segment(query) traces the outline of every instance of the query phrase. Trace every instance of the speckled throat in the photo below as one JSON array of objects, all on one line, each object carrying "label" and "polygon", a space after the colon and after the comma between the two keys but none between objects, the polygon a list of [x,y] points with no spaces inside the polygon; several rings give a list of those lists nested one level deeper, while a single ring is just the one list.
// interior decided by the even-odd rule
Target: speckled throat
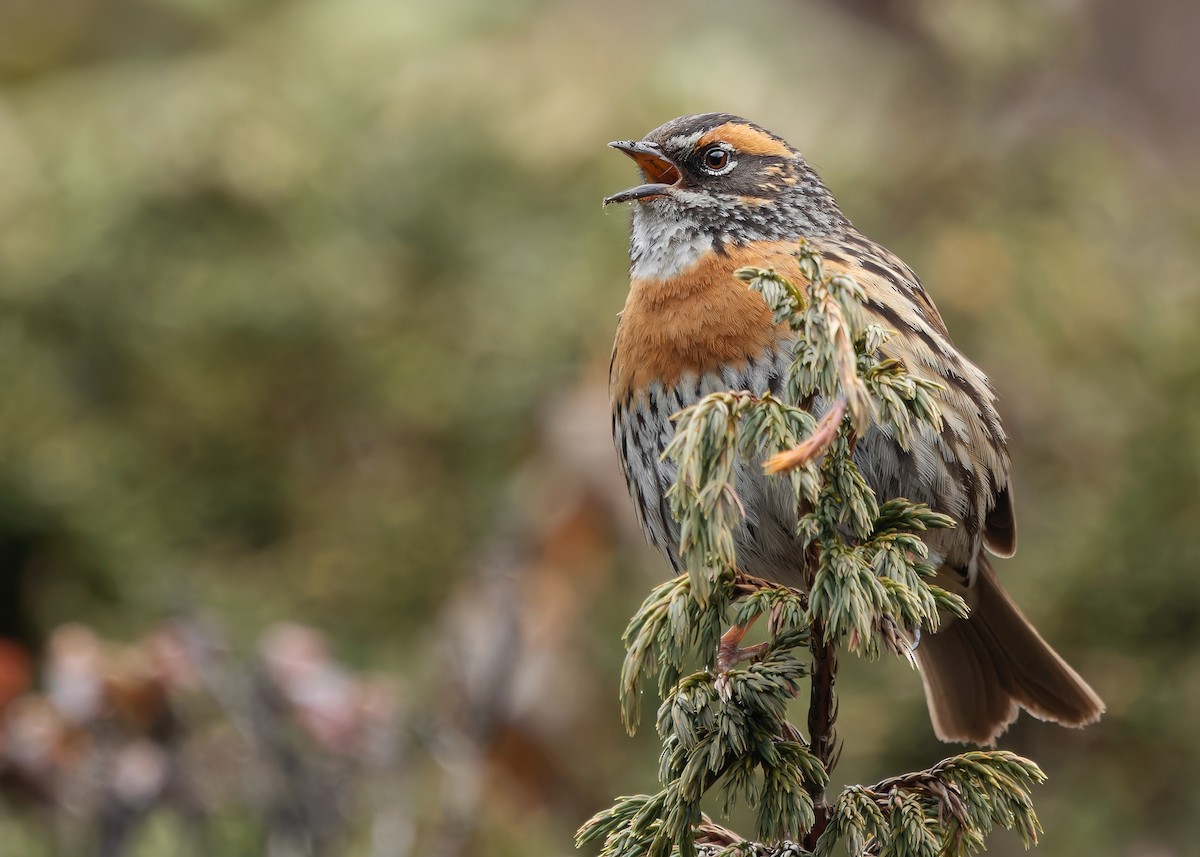
[{"label": "speckled throat", "polygon": [[679,188],[668,195],[645,200],[633,207],[630,246],[631,276],[636,279],[666,279],[681,273],[711,251],[720,255],[754,242],[820,237],[842,231],[850,224],[816,174],[797,158],[780,173],[795,183],[783,186],[779,196],[773,200],[752,196],[721,196]]}]

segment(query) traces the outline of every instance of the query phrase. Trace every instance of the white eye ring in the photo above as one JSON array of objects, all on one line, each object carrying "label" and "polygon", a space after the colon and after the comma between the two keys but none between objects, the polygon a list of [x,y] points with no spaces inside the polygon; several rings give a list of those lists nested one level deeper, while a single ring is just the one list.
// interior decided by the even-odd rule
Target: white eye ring
[{"label": "white eye ring", "polygon": [[701,155],[701,168],[710,175],[717,176],[728,174],[738,163],[733,157],[733,149],[728,143],[717,143],[706,148]]}]

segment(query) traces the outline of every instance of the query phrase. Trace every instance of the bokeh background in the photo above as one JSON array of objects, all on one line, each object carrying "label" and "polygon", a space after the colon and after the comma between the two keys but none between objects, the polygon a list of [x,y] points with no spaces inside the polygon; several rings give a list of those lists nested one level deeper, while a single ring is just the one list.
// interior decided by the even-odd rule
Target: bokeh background
[{"label": "bokeh background", "polygon": [[[757,120],[805,150],[859,227],[900,254],[920,273],[959,342],[993,378],[1012,439],[1021,551],[1000,572],[1029,614],[1109,702],[1106,720],[1079,734],[1022,719],[1002,743],[1039,761],[1052,778],[1036,797],[1046,831],[1039,854],[1175,857],[1200,850],[1200,228],[1200,7],[1189,0],[892,0],[648,3],[449,0],[0,0],[0,854],[567,855],[573,829],[617,794],[655,789],[654,735],[624,736],[615,699],[621,627],[664,568],[638,534],[609,443],[605,375],[615,317],[625,297],[627,213],[598,203],[633,180],[632,165],[603,146],[684,113],[724,109]],[[840,781],[873,781],[948,755],[930,734],[917,676],[900,663],[843,664]],[[991,853],[1018,854],[1016,838],[997,835]]]}]

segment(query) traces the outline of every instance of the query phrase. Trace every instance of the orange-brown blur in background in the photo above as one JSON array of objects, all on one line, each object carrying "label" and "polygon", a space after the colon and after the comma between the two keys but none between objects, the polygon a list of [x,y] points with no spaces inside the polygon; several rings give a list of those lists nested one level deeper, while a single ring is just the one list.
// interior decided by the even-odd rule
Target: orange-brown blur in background
[{"label": "orange-brown blur in background", "polygon": [[[1023,718],[1000,745],[1035,758],[1051,777],[1034,798],[1046,831],[1038,854],[1183,857],[1200,841],[1200,198],[1200,7],[1189,0],[676,3],[447,0],[0,0],[0,850],[6,855],[569,855],[574,828],[616,795],[656,790],[654,734],[624,737],[615,700],[622,624],[667,569],[638,533],[610,445],[604,372],[625,286],[627,213],[599,201],[634,180],[633,166],[604,146],[687,112],[737,112],[785,136],[815,163],[853,221],[918,271],[960,345],[992,376],[1011,437],[1021,550],[999,570],[1028,613],[1110,704],[1103,723],[1077,734]],[[918,677],[898,662],[866,664],[842,658],[839,782],[875,781],[950,754],[931,737]],[[996,835],[990,854],[1020,854],[1016,837]]]}]

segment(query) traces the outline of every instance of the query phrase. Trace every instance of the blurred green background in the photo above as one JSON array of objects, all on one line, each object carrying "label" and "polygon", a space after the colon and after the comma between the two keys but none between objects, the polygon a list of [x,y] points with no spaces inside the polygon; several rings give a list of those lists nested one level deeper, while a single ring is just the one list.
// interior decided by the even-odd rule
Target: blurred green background
[{"label": "blurred green background", "polygon": [[[604,147],[685,113],[726,110],[766,125],[806,152],[859,228],[903,256],[922,277],[959,343],[993,378],[1011,439],[1022,550],[999,570],[1028,613],[1109,702],[1104,722],[1079,734],[1022,719],[1001,743],[1040,762],[1052,778],[1036,798],[1045,829],[1041,855],[1195,855],[1200,832],[1200,348],[1200,52],[1200,8],[1188,0],[978,0],[641,3],[449,0],[0,0],[0,700],[10,708],[0,742],[0,851],[4,854],[570,854],[573,829],[614,795],[655,789],[654,735],[623,736],[615,698],[622,624],[665,569],[638,534],[609,443],[604,370],[626,283],[626,214],[598,202],[631,181],[631,164]],[[872,781],[949,755],[931,736],[918,678],[898,663],[843,664],[840,781]],[[172,672],[160,636],[193,641],[202,625],[225,666]],[[256,678],[266,671],[302,729],[253,728]],[[349,745],[303,719],[314,701],[347,708]],[[323,676],[322,693],[287,695],[296,674]],[[290,762],[272,756],[272,735],[288,734]],[[1018,854],[1016,837],[996,836],[990,853]],[[70,715],[73,688],[87,686],[84,715]]]}]

